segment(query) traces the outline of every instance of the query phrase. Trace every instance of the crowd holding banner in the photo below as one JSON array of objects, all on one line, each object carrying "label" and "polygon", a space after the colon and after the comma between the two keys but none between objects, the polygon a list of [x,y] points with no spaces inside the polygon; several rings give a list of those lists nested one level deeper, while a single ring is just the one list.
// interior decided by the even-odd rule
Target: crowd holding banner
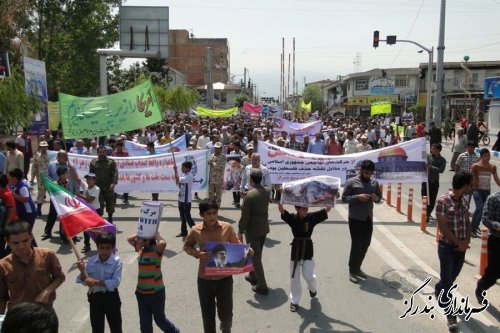
[{"label": "crowd holding banner", "polygon": [[[117,185],[115,191],[119,193],[148,192],[178,192],[178,187],[175,182],[174,162],[171,153],[157,155],[134,157],[113,157],[117,165],[119,176]],[[192,161],[194,166],[192,171],[194,175],[193,191],[206,191],[208,179],[208,164],[209,152],[206,150],[195,151],[181,152],[175,154],[175,160],[179,169],[182,162],[187,161]],[[96,157],[87,155],[68,154],[69,161],[75,168],[80,178],[82,178],[88,173],[90,162]]]}]

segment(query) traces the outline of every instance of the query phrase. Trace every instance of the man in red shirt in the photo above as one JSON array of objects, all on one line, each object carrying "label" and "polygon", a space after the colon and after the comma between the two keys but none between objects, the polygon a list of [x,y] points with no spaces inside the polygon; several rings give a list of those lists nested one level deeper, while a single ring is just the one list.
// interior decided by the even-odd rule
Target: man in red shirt
[{"label": "man in red shirt", "polygon": [[464,116],[462,116],[460,120],[460,125],[463,130],[464,128],[464,133],[465,135],[467,131],[468,123],[467,118]]},{"label": "man in red shirt", "polygon": [[423,124],[418,121],[417,120],[416,129],[417,137],[423,137],[425,133],[425,124]]},{"label": "man in red shirt", "polygon": [[336,136],[334,132],[333,131],[329,133],[329,137],[326,142],[327,142],[326,145],[328,155],[342,155],[342,146],[336,140]]},{"label": "man in red shirt", "polygon": [[0,200],[4,210],[3,222],[0,226],[0,259],[3,258],[10,253],[10,248],[7,252],[6,247],[5,239],[3,233],[5,226],[9,224],[9,223],[18,219],[16,209],[15,199],[13,195],[8,186],[9,182],[7,175],[2,174],[0,177]]}]

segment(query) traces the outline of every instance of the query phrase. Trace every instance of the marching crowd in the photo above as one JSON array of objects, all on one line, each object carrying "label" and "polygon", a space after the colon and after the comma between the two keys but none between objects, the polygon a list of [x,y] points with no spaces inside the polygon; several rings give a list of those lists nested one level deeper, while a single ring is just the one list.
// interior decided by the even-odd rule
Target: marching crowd
[{"label": "marching crowd", "polygon": [[[312,138],[305,136],[300,142],[294,133],[273,132],[273,119],[241,117],[226,119],[189,118],[177,115],[166,117],[160,124],[120,135],[91,139],[67,140],[61,131],[47,131],[39,138],[38,149],[34,149],[28,129],[14,140],[5,142],[6,153],[0,146],[0,198],[1,202],[0,259],[0,313],[7,311],[6,328],[9,320],[23,320],[23,307],[42,317],[30,321],[39,325],[43,318],[57,322],[53,309],[42,304],[54,302],[55,291],[66,279],[54,251],[38,247],[32,232],[34,223],[46,213],[46,224],[41,241],[52,238],[57,215],[53,203],[46,210],[46,190],[40,174],[45,174],[49,180],[78,195],[112,223],[117,200],[122,200],[126,209],[129,198],[127,193],[117,195],[118,169],[113,157],[127,157],[125,139],[147,145],[147,155],[156,155],[155,147],[185,135],[189,150],[210,150],[208,192],[207,200],[200,200],[199,211],[204,223],[195,224],[191,216],[191,200],[199,200],[198,193],[192,193],[192,162],[183,162],[180,171],[175,166],[175,180],[179,188],[178,206],[181,223],[179,237],[183,237],[185,252],[199,260],[198,289],[204,332],[216,332],[215,312],[219,313],[221,332],[230,332],[232,324],[232,292],[233,280],[231,276],[211,277],[205,275],[204,264],[214,254],[203,249],[206,242],[250,243],[254,270],[245,276],[254,292],[267,295],[268,289],[262,263],[262,252],[269,228],[268,213],[270,201],[280,201],[281,185],[271,183],[269,170],[261,164],[257,146],[262,141],[298,151],[327,155],[344,155],[381,148],[427,135],[430,142],[430,153],[427,157],[428,180],[422,186],[422,196],[428,193],[427,222],[437,221],[440,231],[438,253],[441,271],[440,281],[436,286],[436,295],[443,304],[449,303],[447,292],[460,272],[471,237],[478,237],[481,220],[491,231],[488,244],[489,266],[477,286],[476,295],[481,303],[485,297],[485,291],[493,285],[499,277],[500,211],[500,193],[491,194],[491,178],[500,186],[496,166],[490,162],[490,151],[484,148],[478,156],[475,151],[481,124],[476,123],[459,128],[453,138],[453,156],[449,169],[455,172],[450,191],[437,199],[441,175],[446,170],[446,161],[441,155],[443,133],[447,139],[451,129],[444,133],[432,123],[429,129],[419,122],[411,119],[398,124],[395,118],[373,117],[323,118],[323,128]],[[105,317],[112,332],[122,332],[121,303],[118,288],[121,279],[122,261],[112,253],[117,240],[112,233],[101,233],[96,240],[98,254],[77,265],[81,272],[76,281],[89,287],[90,318],[93,332],[104,332]],[[341,200],[349,205],[349,229],[352,240],[349,261],[349,280],[356,284],[369,277],[361,269],[373,233],[373,205],[382,199],[378,183],[372,178],[375,168],[373,161],[362,161],[359,175],[346,181]],[[153,239],[143,239],[132,234],[127,240],[138,253],[138,279],[136,291],[141,332],[152,332],[152,319],[165,332],[179,332],[178,328],[165,317],[165,288],[160,264],[167,244],[158,232]],[[312,236],[314,226],[328,218],[329,207],[310,214],[307,207],[296,206],[293,214],[278,205],[281,217],[291,228],[293,235],[290,265],[290,311],[297,312],[302,291],[300,277],[304,276],[311,298],[317,295]],[[242,210],[237,233],[231,224],[219,221],[217,216],[221,203],[226,155],[242,155],[240,184],[233,193],[233,205]],[[80,178],[68,160],[68,152],[95,156],[84,179]],[[447,327],[453,332],[458,329],[456,316],[450,314]],[[90,237],[85,233],[81,252],[85,253],[91,250]],[[469,208],[472,197],[475,203],[475,210],[469,222]],[[63,228],[59,228],[61,243],[68,243]],[[152,200],[160,200],[158,193],[152,193]],[[35,182],[37,196],[32,197]],[[51,161],[49,151],[57,156]],[[33,311],[33,306],[39,306],[38,311]],[[435,218],[431,215],[435,207]]]}]

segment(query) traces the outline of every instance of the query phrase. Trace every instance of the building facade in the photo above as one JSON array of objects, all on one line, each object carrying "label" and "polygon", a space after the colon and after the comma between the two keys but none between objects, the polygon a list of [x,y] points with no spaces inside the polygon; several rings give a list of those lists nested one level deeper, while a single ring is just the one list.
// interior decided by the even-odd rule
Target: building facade
[{"label": "building facade", "polygon": [[208,48],[210,48],[212,53],[212,62],[211,66],[212,72],[212,82],[220,82],[227,84],[229,79],[230,67],[230,55],[228,38],[195,38],[186,30],[169,30],[169,52],[168,67],[177,71],[185,76],[185,80],[188,85],[195,87],[206,84],[207,65],[206,65]]}]

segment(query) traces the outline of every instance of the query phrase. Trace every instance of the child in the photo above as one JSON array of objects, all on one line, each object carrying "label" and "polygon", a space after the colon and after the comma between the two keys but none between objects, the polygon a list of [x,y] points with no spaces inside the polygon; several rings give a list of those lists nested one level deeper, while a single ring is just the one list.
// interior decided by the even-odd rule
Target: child
[{"label": "child", "polygon": [[81,261],[77,264],[81,274],[77,276],[76,282],[89,287],[88,299],[90,306],[90,319],[93,332],[104,332],[105,326],[105,316],[107,319],[111,333],[122,333],[121,300],[117,289],[121,282],[122,268],[122,260],[113,254],[113,250],[116,244],[116,238],[111,232],[102,232],[97,236],[96,241],[98,251],[97,255],[90,257],[86,265]]},{"label": "child", "polygon": [[[77,174],[72,167],[71,169],[73,172],[73,177],[80,186],[83,191],[83,195],[77,194],[82,198],[96,210],[101,217],[103,213],[100,207],[99,197],[100,193],[100,188],[96,184],[96,176],[94,173],[90,173],[84,176],[85,181],[78,178]],[[84,232],[84,246],[81,251],[83,253],[89,252],[91,250],[90,241],[90,236],[88,232]]]},{"label": "child", "polygon": [[312,213],[308,213],[308,207],[295,206],[297,214],[291,214],[284,209],[282,204],[279,204],[278,207],[281,214],[281,218],[291,227],[294,238],[292,242],[290,272],[291,270],[290,311],[295,312],[298,310],[298,304],[300,300],[302,289],[300,277],[301,272],[308,285],[309,293],[311,297],[315,297],[317,293],[316,277],[314,273],[313,244],[311,237],[314,227],[321,222],[328,218],[327,213],[331,210],[330,206],[317,212]]},{"label": "child", "polygon": [[191,172],[192,166],[192,162],[188,161],[182,162],[181,169],[182,173],[179,178],[176,165],[174,168],[175,172],[176,182],[179,187],[178,202],[178,207],[180,215],[181,221],[181,232],[175,237],[186,237],[188,233],[186,223],[192,228],[195,224],[195,223],[191,216],[192,189],[194,177]]},{"label": "child", "polygon": [[152,316],[157,325],[163,332],[174,333],[180,332],[171,321],[166,318],[165,313],[165,288],[162,277],[161,264],[166,245],[166,242],[157,231],[153,239],[139,239],[136,234],[131,235],[127,240],[135,249],[139,253],[138,264],[138,281],[135,294],[137,299],[139,311],[140,323],[140,332],[147,333],[153,332],[152,321]]}]

